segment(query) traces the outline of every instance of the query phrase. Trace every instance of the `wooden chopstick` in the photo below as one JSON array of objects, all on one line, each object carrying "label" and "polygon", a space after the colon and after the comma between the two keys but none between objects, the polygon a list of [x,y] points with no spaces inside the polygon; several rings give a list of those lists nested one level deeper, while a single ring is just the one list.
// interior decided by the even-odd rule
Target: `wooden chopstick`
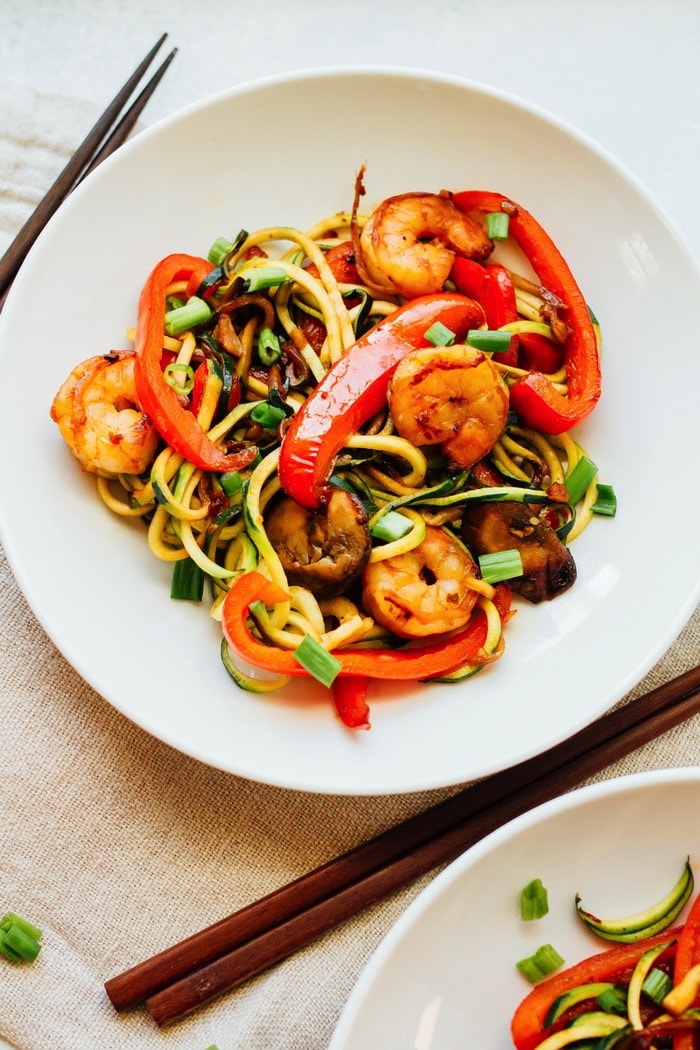
[{"label": "wooden chopstick", "polygon": [[32,246],[54,213],[74,188],[102,161],[124,142],[174,57],[177,49],[173,49],[110,134],[112,128],[168,34],[163,34],[128,79],[90,131],[12,242],[0,260],[0,310],[11,285]]},{"label": "wooden chopstick", "polygon": [[107,981],[104,988],[116,1009],[123,1010],[144,1001],[157,1025],[164,1027],[284,958],[334,926],[429,871],[452,860],[485,835],[516,816],[565,791],[700,711],[700,666],[696,668],[609,713],[541,755],[472,784],[455,795],[392,828],[291,883]]}]

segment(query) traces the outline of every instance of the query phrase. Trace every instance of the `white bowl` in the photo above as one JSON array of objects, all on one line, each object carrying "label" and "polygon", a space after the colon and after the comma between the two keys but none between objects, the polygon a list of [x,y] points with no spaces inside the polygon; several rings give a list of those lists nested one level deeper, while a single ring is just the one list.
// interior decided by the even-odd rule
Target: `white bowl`
[{"label": "white bowl", "polygon": [[[15,283],[0,326],[0,439],[5,497],[0,514],[3,540],[21,586],[40,621],[66,658],[115,707],[155,736],[209,764],[260,781],[301,790],[355,794],[408,792],[463,782],[513,764],[559,741],[607,709],[637,682],[669,645],[696,605],[700,578],[700,546],[696,541],[700,489],[689,481],[687,455],[693,445],[700,360],[692,341],[700,283],[690,255],[647,194],[614,160],[563,123],[515,99],[452,78],[403,70],[355,69],[302,73],[263,81],[216,96],[140,134],[72,195],[45,230]],[[620,498],[616,519],[597,519],[572,548],[580,576],[574,588],[553,602],[521,609],[508,630],[505,657],[463,686],[387,685],[373,693],[371,732],[349,733],[336,720],[323,689],[298,685],[264,698],[239,691],[219,664],[219,628],[201,608],[169,599],[169,569],[150,556],[141,528],[111,516],[71,458],[48,414],[53,395],[78,360],[125,344],[142,282],[156,261],[172,251],[205,254],[215,237],[274,223],[305,226],[352,203],[354,175],[366,163],[367,204],[407,190],[492,188],[524,204],[547,227],[564,253],[602,324],[604,347],[602,402],[579,436]]]},{"label": "white bowl", "polygon": [[[636,914],[661,899],[679,878],[688,855],[696,880],[700,861],[700,770],[692,769],[636,774],[577,790],[523,815],[484,839],[438,875],[409,906],[370,959],[344,1009],[328,1050],[461,1050],[482,1045],[492,1050],[513,1050],[508,1027],[516,1007],[532,988],[514,966],[544,944],[551,943],[569,965],[612,946],[591,934],[575,915],[574,896],[580,892],[584,907],[608,918]],[[540,878],[548,891],[549,913],[539,921],[522,922],[519,913],[519,893],[534,878]]]}]

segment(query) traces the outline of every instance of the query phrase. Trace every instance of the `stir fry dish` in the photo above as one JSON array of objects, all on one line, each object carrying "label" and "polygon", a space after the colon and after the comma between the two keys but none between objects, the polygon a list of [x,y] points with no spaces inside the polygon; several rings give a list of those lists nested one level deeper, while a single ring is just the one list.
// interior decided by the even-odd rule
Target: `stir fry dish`
[{"label": "stir fry dish", "polygon": [[[682,874],[670,892],[649,910],[621,919],[603,921],[582,910],[578,897],[575,910],[592,932],[616,945],[560,970],[563,959],[556,957],[549,977],[546,961],[543,972],[531,969],[534,957],[522,961],[518,968],[536,984],[515,1010],[511,1023],[512,1041],[517,1050],[561,1050],[564,1046],[577,1050],[662,1050],[691,1050],[700,1046],[700,896],[696,897],[681,925],[672,925],[692,895],[694,880],[691,865],[687,861]],[[550,944],[539,950],[543,958],[558,956]]]},{"label": "stir fry dish", "polygon": [[142,519],[154,557],[172,563],[172,598],[204,601],[205,585],[211,616],[222,623],[221,662],[240,688],[260,693],[280,689],[294,676],[311,676],[327,686],[340,719],[352,728],[369,728],[368,686],[373,680],[461,682],[501,656],[515,595],[531,603],[551,600],[575,584],[576,569],[569,546],[596,514],[614,515],[615,493],[570,431],[591,414],[600,396],[600,330],[569,268],[547,232],[525,208],[494,192],[410,192],[391,197],[363,214],[364,171],[359,172],[350,210],[323,218],[310,231],[275,226],[216,240],[206,258],[174,253],[157,262],[141,291],[132,349],[110,350],[74,367],[54,398],[50,414],[83,470],[95,475],[98,495],[115,514]]}]

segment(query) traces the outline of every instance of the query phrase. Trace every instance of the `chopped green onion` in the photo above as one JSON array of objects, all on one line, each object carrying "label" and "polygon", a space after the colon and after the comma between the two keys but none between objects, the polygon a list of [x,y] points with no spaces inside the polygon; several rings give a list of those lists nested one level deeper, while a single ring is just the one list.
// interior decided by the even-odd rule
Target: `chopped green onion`
[{"label": "chopped green onion", "polygon": [[516,967],[523,976],[533,984],[559,969],[563,965],[564,960],[551,944],[545,944],[538,948],[534,954],[516,963]]},{"label": "chopped green onion", "polygon": [[335,657],[310,635],[306,635],[294,652],[294,657],[301,666],[311,675],[327,687],[329,687],[335,679],[342,665],[339,660]]},{"label": "chopped green onion", "polygon": [[4,915],[0,921],[0,929],[7,930],[13,925],[17,926],[29,936],[36,940],[40,940],[42,936],[42,931],[38,928],[13,912],[9,912]]},{"label": "chopped green onion", "polygon": [[165,317],[165,332],[171,336],[176,336],[207,321],[211,316],[210,308],[205,301],[193,295],[187,301],[185,305],[166,312]]},{"label": "chopped green onion", "polygon": [[270,366],[276,363],[281,357],[281,345],[278,337],[270,327],[262,326],[259,332],[257,342],[257,350],[260,361],[264,366]]},{"label": "chopped green onion", "polygon": [[644,981],[642,985],[642,991],[655,1002],[660,1005],[663,1000],[673,987],[673,983],[670,977],[660,969],[652,968]]},{"label": "chopped green onion", "polygon": [[0,931],[0,954],[13,963],[22,962],[22,956],[6,944],[4,939],[6,935],[5,931]]},{"label": "chopped green onion", "polygon": [[486,232],[488,237],[492,240],[507,240],[509,231],[509,215],[505,212],[496,212],[494,213],[486,213],[485,217],[486,223]]},{"label": "chopped green onion", "polygon": [[566,486],[568,494],[568,502],[572,507],[581,500],[585,494],[587,489],[598,473],[598,468],[596,464],[586,456],[581,457],[574,468],[566,479]]},{"label": "chopped green onion", "polygon": [[214,266],[220,266],[223,261],[226,257],[234,248],[234,243],[223,237],[218,237],[211,246],[208,253],[207,258]]},{"label": "chopped green onion", "polygon": [[507,351],[511,341],[512,333],[506,330],[474,329],[467,333],[466,344],[487,353],[502,353]]},{"label": "chopped green onion", "polygon": [[508,550],[484,554],[478,557],[482,578],[487,582],[493,584],[505,580],[522,576],[524,571],[520,552],[516,547]]},{"label": "chopped green onion", "polygon": [[185,305],[185,300],[175,295],[169,295],[171,296],[166,296],[165,305],[166,312],[179,308]]},{"label": "chopped green onion", "polygon": [[372,536],[378,539],[389,542],[399,539],[412,530],[413,524],[406,516],[396,511],[389,511],[381,517],[371,529]]},{"label": "chopped green onion", "polygon": [[596,998],[596,1002],[600,1009],[608,1013],[625,1014],[627,1010],[626,999],[622,991],[617,988],[610,988],[599,994]]},{"label": "chopped green onion", "polygon": [[250,418],[265,429],[274,429],[286,418],[286,414],[281,408],[271,405],[267,402],[261,402],[250,412]]},{"label": "chopped green onion", "polygon": [[595,514],[614,517],[617,509],[617,497],[611,485],[597,483],[597,497],[596,501],[591,507],[591,511]]},{"label": "chopped green onion", "polygon": [[40,939],[42,935],[40,930],[13,912],[7,912],[0,921],[0,953],[13,962],[19,962],[24,961],[31,962],[35,960],[41,948]]},{"label": "chopped green onion", "polygon": [[171,599],[201,602],[203,593],[204,572],[190,557],[174,562],[171,580]]},{"label": "chopped green onion", "polygon": [[454,344],[456,334],[439,321],[435,321],[427,330],[424,334],[424,338],[434,346],[448,346]]},{"label": "chopped green onion", "polygon": [[242,275],[246,282],[246,287],[247,291],[252,292],[279,286],[288,278],[285,270],[279,267],[256,267],[248,270]]},{"label": "chopped green onion", "polygon": [[546,915],[549,910],[547,890],[538,877],[528,883],[522,890],[520,896],[520,903],[521,919],[525,921],[531,921],[539,919]]},{"label": "chopped green onion", "polygon": [[16,925],[11,925],[8,930],[3,931],[3,941],[6,948],[9,948],[17,954],[23,959],[30,962],[34,960],[39,953],[41,945],[37,940],[31,937]]},{"label": "chopped green onion", "polygon": [[229,496],[237,494],[241,489],[243,485],[243,479],[238,471],[224,473],[219,476],[219,480],[221,487],[225,494]]},{"label": "chopped green onion", "polygon": [[168,384],[179,394],[187,394],[191,392],[194,386],[194,370],[191,365],[177,362],[170,362],[164,370],[164,376]]}]

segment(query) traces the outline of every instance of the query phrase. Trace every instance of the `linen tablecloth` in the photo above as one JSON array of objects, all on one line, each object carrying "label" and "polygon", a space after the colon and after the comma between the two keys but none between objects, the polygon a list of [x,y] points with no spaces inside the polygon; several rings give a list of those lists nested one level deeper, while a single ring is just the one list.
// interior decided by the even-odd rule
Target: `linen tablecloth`
[{"label": "linen tablecloth", "polygon": [[[132,724],[85,684],[59,653],[32,614],[0,550],[0,811],[4,822],[0,858],[0,912],[15,910],[43,929],[43,948],[35,964],[15,966],[0,959],[0,1036],[18,1050],[139,1050],[160,1046],[197,1050],[216,1044],[220,1050],[319,1050],[327,1046],[344,1002],[370,953],[429,877],[382,902],[279,965],[170,1029],[159,1032],[143,1009],[117,1016],[103,991],[104,980],[294,878],[375,833],[448,795],[448,791],[373,798],[327,797],[267,787],[214,770],[171,749]],[[94,121],[93,105],[85,100],[35,95],[27,86],[2,85],[0,116],[0,251],[8,243]],[[604,771],[596,780],[646,769],[697,764],[700,754],[697,718]],[[636,695],[695,665],[700,658],[700,610],[696,612],[669,651],[629,696]]]}]

